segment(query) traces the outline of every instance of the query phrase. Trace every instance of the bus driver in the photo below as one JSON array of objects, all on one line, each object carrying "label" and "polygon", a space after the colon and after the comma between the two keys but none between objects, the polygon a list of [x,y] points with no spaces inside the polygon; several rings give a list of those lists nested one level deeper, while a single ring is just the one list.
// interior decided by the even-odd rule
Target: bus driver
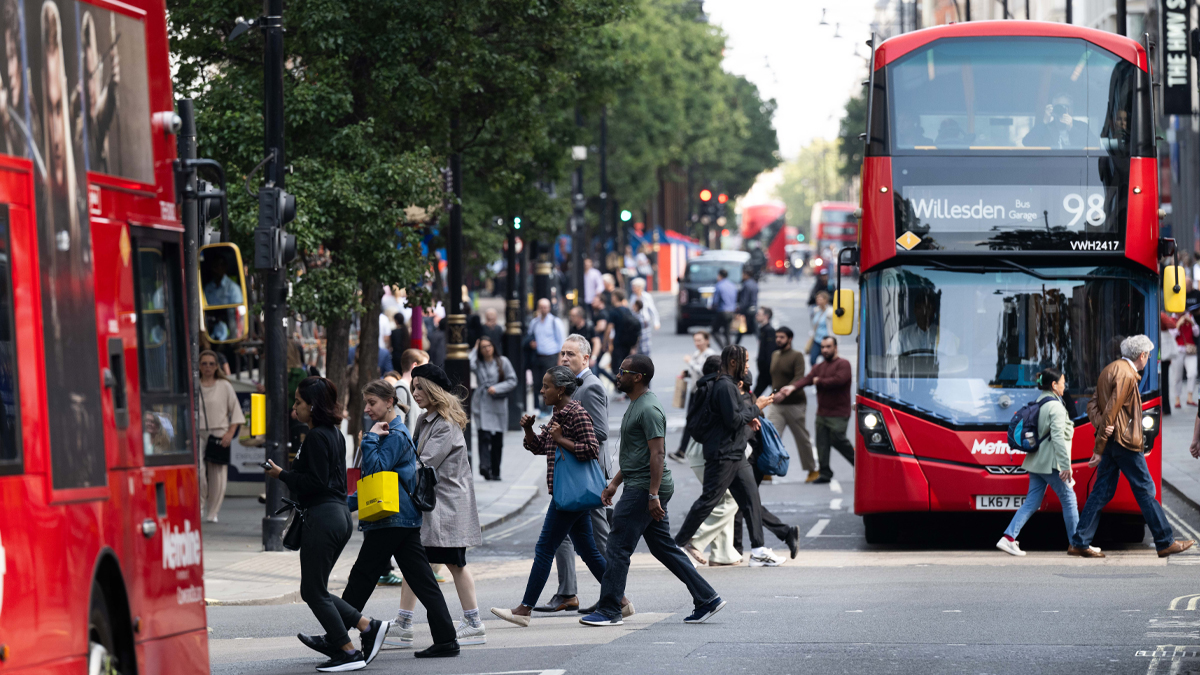
[{"label": "bus driver", "polygon": [[888,356],[910,357],[917,356],[951,356],[959,354],[959,338],[949,331],[943,331],[935,321],[940,297],[940,293],[924,288],[910,289],[914,296],[911,307],[913,321],[899,330],[889,341]]}]

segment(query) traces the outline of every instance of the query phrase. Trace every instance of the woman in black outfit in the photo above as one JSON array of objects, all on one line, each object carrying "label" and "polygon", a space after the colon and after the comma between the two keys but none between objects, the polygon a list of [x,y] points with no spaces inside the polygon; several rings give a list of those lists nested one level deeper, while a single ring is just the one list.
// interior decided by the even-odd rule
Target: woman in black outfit
[{"label": "woman in black outfit", "polygon": [[[342,418],[338,411],[336,388],[330,380],[320,377],[308,377],[297,386],[293,409],[297,419],[311,428],[289,470],[283,470],[272,462],[266,474],[285,482],[302,509],[306,510],[300,553],[301,575],[301,596],[326,631],[325,642],[339,649],[316,669],[321,672],[344,672],[364,668],[378,653],[390,623],[365,617],[343,600],[328,593],[328,581],[332,568],[352,534],[352,520],[346,501],[345,440],[338,428]],[[354,649],[345,626],[356,626],[360,632],[362,651]]]}]

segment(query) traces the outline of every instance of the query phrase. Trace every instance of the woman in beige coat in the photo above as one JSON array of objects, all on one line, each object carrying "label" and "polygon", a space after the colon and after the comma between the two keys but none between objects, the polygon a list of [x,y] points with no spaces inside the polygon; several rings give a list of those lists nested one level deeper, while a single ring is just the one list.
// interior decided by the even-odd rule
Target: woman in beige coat
[{"label": "woman in beige coat", "polygon": [[[463,431],[468,419],[460,401],[451,391],[453,387],[446,373],[433,363],[413,368],[413,395],[417,405],[426,411],[416,422],[413,435],[421,461],[437,472],[436,505],[433,511],[423,514],[421,536],[430,564],[445,564],[453,577],[464,615],[457,629],[457,642],[452,651],[457,654],[457,646],[486,643],[485,627],[479,617],[474,581],[466,566],[465,548],[482,544],[471,469]],[[416,598],[407,585],[403,587],[399,615],[400,631],[410,630]]]}]

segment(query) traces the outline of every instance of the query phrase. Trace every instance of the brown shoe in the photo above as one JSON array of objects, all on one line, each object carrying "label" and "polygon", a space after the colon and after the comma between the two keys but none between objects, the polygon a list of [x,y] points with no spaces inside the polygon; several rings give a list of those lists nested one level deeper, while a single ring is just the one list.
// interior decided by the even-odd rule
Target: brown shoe
[{"label": "brown shoe", "polygon": [[1168,547],[1158,551],[1158,557],[1163,558],[1170,556],[1170,555],[1180,553],[1189,549],[1195,544],[1195,540],[1176,540]]},{"label": "brown shoe", "polygon": [[[557,612],[571,610],[577,610],[579,607],[579,601],[577,596],[564,597],[556,594],[551,598],[550,602],[543,606],[534,607],[534,611],[541,612]],[[506,620],[510,621],[512,620],[498,614],[497,615]]]},{"label": "brown shoe", "polygon": [[1078,556],[1088,558],[1106,558],[1105,554],[1099,550],[1092,547],[1080,548],[1073,546],[1069,546],[1067,550],[1068,555],[1073,556]]},{"label": "brown shoe", "polygon": [[709,562],[702,552],[689,543],[682,547],[685,552],[699,565],[705,565]]},{"label": "brown shoe", "polygon": [[805,481],[807,483],[811,483],[821,476],[818,471],[809,471],[807,477]]}]

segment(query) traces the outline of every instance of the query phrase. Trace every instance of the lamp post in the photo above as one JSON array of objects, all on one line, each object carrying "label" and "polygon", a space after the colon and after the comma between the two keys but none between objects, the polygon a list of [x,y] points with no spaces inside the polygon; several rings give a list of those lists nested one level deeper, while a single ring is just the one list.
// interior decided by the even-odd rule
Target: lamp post
[{"label": "lamp post", "polygon": [[[509,408],[509,430],[520,430],[519,420],[525,411],[525,385],[522,342],[523,334],[523,314],[518,297],[516,238],[516,230],[510,226],[507,233],[505,293],[506,301],[505,332],[505,354],[509,359],[517,376],[515,389],[507,399]],[[498,218],[497,226],[504,226],[503,219]]]},{"label": "lamp post", "polygon": [[[572,151],[572,157],[576,164],[576,170],[573,175],[572,186],[572,192],[573,214],[571,218],[570,230],[572,235],[572,276],[575,293],[575,305],[583,304],[583,290],[584,282],[583,265],[585,241],[585,225],[584,208],[586,203],[583,192],[583,163],[587,158],[587,146],[573,146]],[[578,116],[577,121],[582,119]]]}]

